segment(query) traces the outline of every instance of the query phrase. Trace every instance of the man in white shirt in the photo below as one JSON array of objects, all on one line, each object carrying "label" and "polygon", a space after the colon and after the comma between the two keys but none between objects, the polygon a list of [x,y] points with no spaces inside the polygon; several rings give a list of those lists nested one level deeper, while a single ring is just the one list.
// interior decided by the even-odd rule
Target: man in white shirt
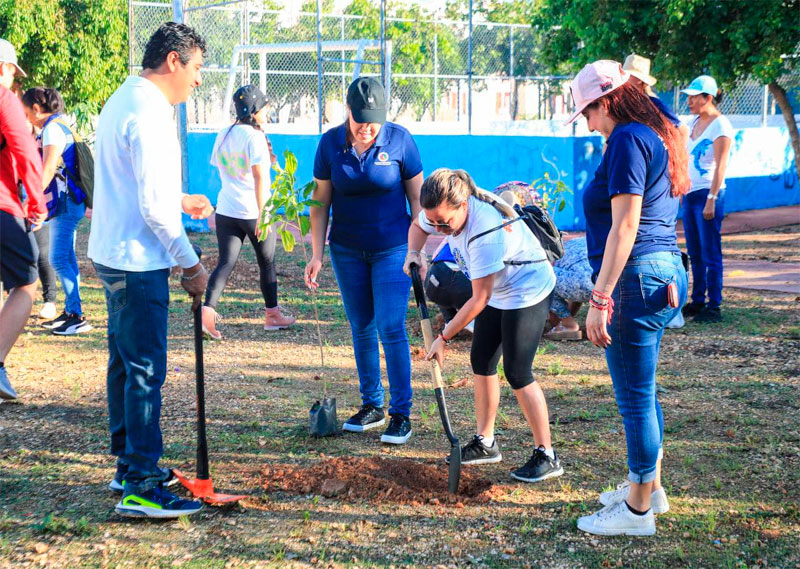
[{"label": "man in white shirt", "polygon": [[109,359],[107,380],[111,451],[117,458],[117,472],[109,488],[124,494],[115,511],[125,516],[166,518],[195,513],[201,509],[201,503],[180,499],[166,490],[164,485],[174,481],[171,471],[157,466],[163,450],[160,426],[161,388],[166,377],[167,331],[170,268],[177,264],[183,269],[181,284],[198,306],[209,279],[182,226],[181,211],[199,220],[214,211],[206,196],[181,194],[181,156],[172,106],[186,100],[194,88],[200,85],[205,41],[190,27],[168,21],[155,32],[146,45],[141,76],[128,78],[107,101],[100,115],[96,134],[94,206],[88,252],[104,288],[107,302]]}]

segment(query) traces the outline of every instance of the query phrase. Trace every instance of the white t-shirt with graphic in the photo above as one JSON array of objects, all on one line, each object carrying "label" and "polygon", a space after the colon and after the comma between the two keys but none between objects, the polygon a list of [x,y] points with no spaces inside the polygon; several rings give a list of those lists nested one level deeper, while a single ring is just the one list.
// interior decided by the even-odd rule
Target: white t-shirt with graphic
[{"label": "white t-shirt with graphic", "polygon": [[[65,151],[68,145],[74,143],[72,135],[65,132],[63,128],[52,119],[44,128],[41,133],[41,138],[42,148],[49,146],[53,146],[60,157]],[[54,178],[59,194],[67,191],[66,181],[62,173],[63,167],[59,167]]]},{"label": "white t-shirt with graphic", "polygon": [[253,165],[260,165],[262,170],[264,198],[268,199],[271,193],[271,179],[270,174],[271,160],[265,133],[248,125],[236,125],[222,129],[218,134],[212,151],[211,164],[218,168],[222,184],[217,203],[216,212],[222,215],[239,219],[258,219],[260,213],[255,192],[255,184],[252,172]]},{"label": "white t-shirt with graphic", "polygon": [[[691,188],[690,192],[709,189],[712,183],[716,165],[713,144],[718,137],[727,137],[733,139],[735,132],[727,117],[720,115],[705,128],[698,138],[693,140],[690,135],[687,144],[687,148],[689,156],[689,172],[691,183]],[[696,117],[689,126],[691,132],[699,117]],[[721,183],[720,189],[726,188],[724,178]]]},{"label": "white t-shirt with graphic", "polygon": [[[513,223],[502,229],[495,230],[468,243],[472,237],[499,226],[507,220],[493,206],[474,197],[469,197],[466,226],[458,236],[446,235],[446,237],[457,264],[467,278],[473,280],[497,273],[489,306],[503,310],[518,309],[534,305],[545,299],[554,288],[556,279],[552,268],[540,243],[522,220]],[[426,221],[425,210],[419,213],[419,224],[427,233],[438,233]],[[519,265],[510,265],[504,261],[536,261],[544,259],[544,261]]]}]

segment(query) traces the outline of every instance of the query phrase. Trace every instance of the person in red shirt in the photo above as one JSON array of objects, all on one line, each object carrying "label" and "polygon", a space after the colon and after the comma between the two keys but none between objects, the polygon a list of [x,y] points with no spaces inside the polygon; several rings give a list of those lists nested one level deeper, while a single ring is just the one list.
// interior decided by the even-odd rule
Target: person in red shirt
[{"label": "person in red shirt", "polygon": [[[16,341],[30,314],[36,292],[38,249],[31,228],[41,224],[45,219],[47,211],[41,183],[42,165],[38,150],[30,134],[21,102],[11,90],[16,73],[26,76],[18,64],[16,51],[8,41],[0,39],[0,281],[9,294],[0,312],[0,398],[8,400],[16,399],[17,395],[8,378],[4,363],[5,358]],[[25,206],[21,203],[18,186],[20,182],[26,189],[28,198]]]}]

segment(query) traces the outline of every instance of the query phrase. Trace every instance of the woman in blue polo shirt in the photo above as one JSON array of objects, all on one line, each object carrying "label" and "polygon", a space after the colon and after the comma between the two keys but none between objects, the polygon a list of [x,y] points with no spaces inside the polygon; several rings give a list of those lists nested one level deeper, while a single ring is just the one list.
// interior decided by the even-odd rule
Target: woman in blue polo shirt
[{"label": "woman in blue polo shirt", "polygon": [[630,76],[618,62],[603,60],[585,66],[570,86],[577,110],[569,122],[583,114],[590,130],[599,132],[607,138],[607,150],[583,198],[587,227],[587,251],[595,284],[586,321],[587,336],[594,345],[604,348],[617,402],[624,423],[628,455],[628,480],[615,490],[601,494],[598,500],[606,507],[578,520],[578,529],[598,535],[651,535],[655,533],[654,513],[663,513],[670,508],[660,480],[663,434],[663,416],[656,394],[655,374],[661,340],[666,324],[677,314],[686,296],[687,281],[677,244],[675,228],[680,197],[689,190],[687,155],[679,133],[647,96],[628,82]]},{"label": "woman in blue polo shirt", "polygon": [[389,425],[381,438],[382,443],[404,444],[411,435],[410,412],[412,402],[410,353],[405,321],[411,280],[402,272],[407,250],[407,236],[411,218],[420,212],[419,193],[422,182],[422,166],[418,150],[409,132],[399,125],[386,121],[386,102],[383,86],[373,78],[358,78],[349,86],[347,95],[348,117],[345,123],[326,132],[318,145],[314,166],[315,191],[312,197],[323,205],[310,209],[313,255],[305,270],[306,285],[316,289],[322,263],[329,216],[332,207],[330,246],[331,263],[339,285],[352,334],[363,406],[342,426],[346,431],[361,432],[384,425],[384,389],[381,381],[378,339],[383,346],[390,388]]}]

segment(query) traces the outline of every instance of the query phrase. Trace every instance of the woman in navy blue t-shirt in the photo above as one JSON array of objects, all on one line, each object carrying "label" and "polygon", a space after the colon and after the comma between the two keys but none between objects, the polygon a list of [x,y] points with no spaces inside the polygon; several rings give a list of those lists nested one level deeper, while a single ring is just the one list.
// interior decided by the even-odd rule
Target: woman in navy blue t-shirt
[{"label": "woman in navy blue t-shirt", "polygon": [[323,204],[310,210],[313,255],[305,270],[305,285],[315,289],[322,262],[328,221],[332,207],[332,221],[329,239],[331,263],[339,285],[352,334],[363,406],[343,426],[346,431],[361,432],[384,425],[384,390],[381,380],[378,338],[383,345],[390,388],[390,423],[381,438],[382,443],[404,444],[411,435],[410,412],[412,402],[410,353],[405,321],[411,280],[402,271],[407,252],[407,238],[411,215],[416,216],[420,210],[419,198],[423,177],[419,152],[409,132],[401,126],[386,121],[386,101],[382,85],[373,78],[358,78],[349,86],[347,95],[348,117],[345,123],[326,132],[318,145],[314,166],[315,190],[312,197]]},{"label": "woman in navy blue t-shirt", "polygon": [[586,66],[570,85],[577,109],[570,122],[583,114],[590,129],[607,137],[607,149],[591,183],[586,188],[583,199],[587,228],[587,250],[595,284],[586,321],[587,335],[593,344],[604,348],[618,406],[625,427],[628,455],[629,479],[615,490],[599,495],[604,509],[578,519],[578,529],[600,535],[651,535],[655,533],[654,513],[664,513],[669,507],[660,479],[663,433],[663,415],[656,396],[655,374],[664,326],[678,313],[686,297],[687,279],[676,242],[675,226],[680,196],[688,191],[687,155],[677,130],[641,91],[628,82],[629,76],[618,62],[603,60]]}]

